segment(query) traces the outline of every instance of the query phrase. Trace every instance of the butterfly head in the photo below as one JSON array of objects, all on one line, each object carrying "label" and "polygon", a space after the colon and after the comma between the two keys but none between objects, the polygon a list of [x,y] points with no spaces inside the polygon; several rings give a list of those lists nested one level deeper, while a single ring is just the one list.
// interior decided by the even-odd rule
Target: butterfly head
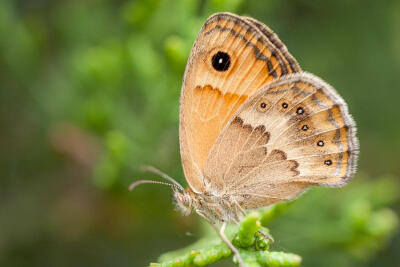
[{"label": "butterfly head", "polygon": [[176,204],[177,209],[185,216],[186,216],[190,215],[194,207],[194,201],[193,194],[194,194],[188,187],[185,191],[179,190],[174,190],[174,197]]}]

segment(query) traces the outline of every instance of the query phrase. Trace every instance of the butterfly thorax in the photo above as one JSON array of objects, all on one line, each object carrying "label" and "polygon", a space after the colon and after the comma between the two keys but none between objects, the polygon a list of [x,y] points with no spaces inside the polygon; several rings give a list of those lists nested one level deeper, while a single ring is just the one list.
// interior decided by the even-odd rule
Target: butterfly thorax
[{"label": "butterfly thorax", "polygon": [[208,192],[198,194],[194,192],[189,188],[184,191],[174,191],[174,199],[175,197],[177,207],[181,212],[185,216],[190,214],[193,210],[201,216],[212,223],[219,222],[224,222],[239,223],[240,219],[244,212],[237,202],[228,195],[219,196]]}]

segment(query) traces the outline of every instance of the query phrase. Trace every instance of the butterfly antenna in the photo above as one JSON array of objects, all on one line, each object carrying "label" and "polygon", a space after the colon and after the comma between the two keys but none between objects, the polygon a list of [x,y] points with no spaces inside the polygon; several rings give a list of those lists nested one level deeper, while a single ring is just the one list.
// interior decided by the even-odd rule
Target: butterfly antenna
[{"label": "butterfly antenna", "polygon": [[141,169],[143,171],[147,171],[155,174],[171,182],[172,183],[181,190],[184,191],[184,188],[174,179],[168,175],[164,173],[156,168],[152,166],[142,166]]},{"label": "butterfly antenna", "polygon": [[177,185],[164,182],[151,180],[139,180],[134,182],[129,186],[129,190],[131,191],[135,189],[138,185],[145,184],[160,184],[169,186],[173,188],[175,187],[176,189],[176,186]]}]

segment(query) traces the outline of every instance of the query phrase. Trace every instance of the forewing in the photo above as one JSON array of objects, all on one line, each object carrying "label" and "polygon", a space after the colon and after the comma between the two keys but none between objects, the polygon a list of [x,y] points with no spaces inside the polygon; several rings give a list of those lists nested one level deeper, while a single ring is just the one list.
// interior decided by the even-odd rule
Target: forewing
[{"label": "forewing", "polygon": [[[197,38],[191,52],[186,69],[181,94],[180,119],[180,139],[182,163],[187,181],[195,192],[201,192],[203,188],[203,175],[205,162],[211,148],[222,129],[241,105],[262,86],[284,75],[301,71],[295,59],[288,53],[286,48],[275,35],[268,36],[260,30],[260,26],[256,26],[255,22],[229,13],[219,13],[212,16],[206,21]],[[226,53],[229,57],[229,63],[221,70],[217,70],[213,65],[213,57],[219,52]]]},{"label": "forewing", "polygon": [[244,103],[224,129],[213,147],[207,160],[204,174],[206,178],[206,183],[214,193],[231,195],[245,208],[258,208],[279,201],[291,199],[298,195],[311,185],[341,186],[354,175],[358,146],[358,142],[355,136],[355,124],[348,112],[346,104],[333,88],[323,81],[311,74],[305,73],[300,73],[284,77],[263,88]]}]

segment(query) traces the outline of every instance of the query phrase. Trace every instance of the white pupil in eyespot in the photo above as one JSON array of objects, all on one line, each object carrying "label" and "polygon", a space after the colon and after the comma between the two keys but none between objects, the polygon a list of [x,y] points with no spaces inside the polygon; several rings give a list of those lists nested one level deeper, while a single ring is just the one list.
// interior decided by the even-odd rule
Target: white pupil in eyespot
[{"label": "white pupil in eyespot", "polygon": [[223,59],[221,57],[218,61],[219,64],[222,64],[223,63]]}]

